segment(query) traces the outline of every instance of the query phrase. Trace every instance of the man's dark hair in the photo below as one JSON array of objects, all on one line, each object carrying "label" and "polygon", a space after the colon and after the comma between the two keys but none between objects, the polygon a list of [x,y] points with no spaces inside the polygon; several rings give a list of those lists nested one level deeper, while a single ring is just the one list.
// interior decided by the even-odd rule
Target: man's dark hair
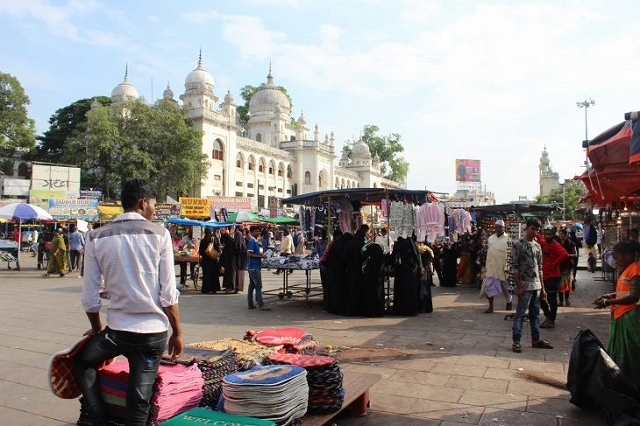
[{"label": "man's dark hair", "polygon": [[634,256],[635,254],[635,249],[633,245],[626,242],[619,242],[614,245],[612,249],[612,252],[618,253],[623,255],[627,255]]},{"label": "man's dark hair", "polygon": [[135,207],[137,202],[142,199],[148,199],[157,198],[157,194],[148,182],[142,179],[132,179],[125,183],[121,191],[121,201],[123,209],[127,210]]},{"label": "man's dark hair", "polygon": [[343,236],[343,232],[339,229],[335,229],[333,233],[333,238],[341,237]]},{"label": "man's dark hair", "polygon": [[259,231],[262,228],[259,226],[255,225],[250,227],[250,232],[252,233],[257,230]]},{"label": "man's dark hair", "polygon": [[363,232],[368,232],[370,228],[369,227],[367,224],[363,224],[360,226],[360,230],[365,231]]},{"label": "man's dark hair", "polygon": [[526,221],[526,227],[532,226],[539,228],[541,227],[541,223],[539,219],[535,218],[528,218]]}]

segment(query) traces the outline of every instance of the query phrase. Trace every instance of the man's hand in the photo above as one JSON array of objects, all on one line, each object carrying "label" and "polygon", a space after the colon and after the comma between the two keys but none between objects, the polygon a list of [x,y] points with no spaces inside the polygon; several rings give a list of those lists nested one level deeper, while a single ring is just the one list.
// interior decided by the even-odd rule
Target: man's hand
[{"label": "man's hand", "polygon": [[172,334],[169,339],[168,346],[168,353],[171,357],[171,362],[175,362],[182,354],[184,346],[181,336]]}]

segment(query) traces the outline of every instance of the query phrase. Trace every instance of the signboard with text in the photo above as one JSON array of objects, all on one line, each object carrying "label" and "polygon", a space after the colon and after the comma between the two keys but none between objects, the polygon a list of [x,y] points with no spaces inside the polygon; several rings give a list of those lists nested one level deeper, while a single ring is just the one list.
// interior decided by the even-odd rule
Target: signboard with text
[{"label": "signboard with text", "polygon": [[66,197],[73,198],[78,198],[80,195],[80,168],[61,166],[33,164],[32,168],[31,185],[31,190],[43,190],[64,191]]},{"label": "signboard with text", "polygon": [[480,160],[462,159],[455,159],[456,173],[456,182],[481,182],[481,175]]},{"label": "signboard with text", "polygon": [[180,212],[180,216],[184,216],[188,218],[199,218],[210,217],[210,208],[211,202],[209,199],[189,197],[179,197],[179,202],[181,207]]},{"label": "signboard with text", "polygon": [[99,204],[98,200],[73,198],[65,198],[61,199],[49,199],[49,213],[54,219],[63,220],[67,220],[80,219],[89,222],[93,222],[99,220],[98,204]]},{"label": "signboard with text", "polygon": [[65,198],[65,191],[41,190],[29,190],[29,203],[37,206],[42,208],[47,212],[49,208],[49,199],[58,199]]},{"label": "signboard with text", "polygon": [[252,199],[248,197],[234,196],[209,196],[208,199],[211,200],[211,205],[216,211],[223,207],[232,212],[237,211],[251,211],[252,207],[251,203]]},{"label": "signboard with text", "polygon": [[156,203],[156,219],[168,219],[174,217],[179,217],[181,210],[180,204],[160,203]]}]

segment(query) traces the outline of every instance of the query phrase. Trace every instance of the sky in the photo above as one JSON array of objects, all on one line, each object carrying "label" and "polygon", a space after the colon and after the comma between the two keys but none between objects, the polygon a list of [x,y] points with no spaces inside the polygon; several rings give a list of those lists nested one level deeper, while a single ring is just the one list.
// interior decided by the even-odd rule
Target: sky
[{"label": "sky", "polygon": [[[625,112],[640,109],[637,83],[640,64],[639,10],[633,0],[606,2],[598,0],[565,1],[341,0],[215,0],[193,1],[0,0],[0,71],[16,76],[31,100],[28,110],[40,135],[49,128],[48,121],[55,111],[80,99],[109,94],[122,81],[127,64],[130,82],[146,100],[156,100],[169,83],[176,96],[184,92],[184,77],[197,66],[200,49],[204,67],[215,80],[215,94],[222,99],[229,89],[239,104],[242,86],[264,84],[271,62],[275,84],[285,87],[292,99],[294,119],[304,112],[309,128],[318,125],[321,137],[334,131],[338,158],[345,141],[358,139],[364,125],[377,125],[382,135],[399,134],[409,168],[406,188],[455,193],[455,159],[480,159],[482,188],[494,192],[499,204],[525,196],[532,200],[539,192],[538,168],[542,151],[546,146],[552,166],[563,181],[583,172],[586,156],[581,144],[623,120]],[[591,99],[596,103],[590,109],[578,108],[576,103]]]}]

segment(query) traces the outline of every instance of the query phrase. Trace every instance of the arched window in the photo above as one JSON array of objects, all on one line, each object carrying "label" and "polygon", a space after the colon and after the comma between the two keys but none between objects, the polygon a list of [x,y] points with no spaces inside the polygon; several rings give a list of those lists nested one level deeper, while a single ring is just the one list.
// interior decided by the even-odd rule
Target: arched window
[{"label": "arched window", "polygon": [[275,172],[275,164],[272,160],[271,162],[270,160],[268,168],[268,173],[269,175],[273,175]]},{"label": "arched window", "polygon": [[308,171],[306,171],[305,174],[305,184],[310,185],[311,183],[311,173]]},{"label": "arched window", "polygon": [[212,159],[217,160],[223,160],[223,149],[221,141],[218,139],[216,139],[213,144],[213,146]]},{"label": "arched window", "polygon": [[258,142],[262,142],[262,138],[261,133],[257,133],[256,136],[256,141]]},{"label": "arched window", "polygon": [[284,175],[284,166],[281,162],[278,167],[278,171],[277,176],[279,177],[283,177]]},{"label": "arched window", "polygon": [[239,153],[237,154],[236,163],[236,167],[239,168],[243,169],[244,167],[244,160],[242,156],[243,155]]},{"label": "arched window", "polygon": [[340,189],[340,182],[339,178],[336,177],[335,184],[335,189]]},{"label": "arched window", "polygon": [[287,167],[287,178],[290,179],[292,178],[292,169],[290,165],[288,166]]},{"label": "arched window", "polygon": [[23,162],[19,164],[18,169],[18,176],[23,177],[29,177],[29,168],[27,163]]},{"label": "arched window", "polygon": [[251,156],[249,157],[248,166],[248,170],[253,171],[255,170],[255,160],[253,156]]},{"label": "arched window", "polygon": [[322,174],[321,172],[318,176],[318,186],[321,188],[323,184],[322,178]]},{"label": "arched window", "polygon": [[259,161],[259,166],[258,170],[260,173],[264,173],[265,169],[265,162],[263,158],[262,157]]}]

